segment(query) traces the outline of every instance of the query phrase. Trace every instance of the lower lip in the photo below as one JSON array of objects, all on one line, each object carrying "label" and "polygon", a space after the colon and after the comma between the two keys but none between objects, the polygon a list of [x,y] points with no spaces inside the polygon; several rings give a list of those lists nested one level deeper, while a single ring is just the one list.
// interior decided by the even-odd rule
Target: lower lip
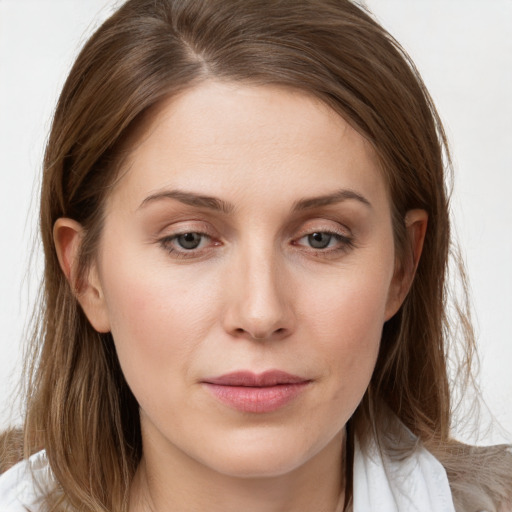
[{"label": "lower lip", "polygon": [[204,383],[208,390],[221,402],[233,408],[243,412],[258,413],[267,413],[275,411],[285,406],[297,397],[307,386],[310,382],[306,381],[304,382],[263,387],[255,387],[220,385],[208,383]]}]

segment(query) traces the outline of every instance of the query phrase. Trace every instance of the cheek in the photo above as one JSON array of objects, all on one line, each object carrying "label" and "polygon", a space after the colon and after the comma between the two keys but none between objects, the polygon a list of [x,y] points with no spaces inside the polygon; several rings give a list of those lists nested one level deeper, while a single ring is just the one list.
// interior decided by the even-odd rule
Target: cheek
[{"label": "cheek", "polygon": [[104,292],[112,333],[120,363],[127,381],[141,404],[154,398],[148,386],[149,381],[157,383],[162,390],[174,388],[186,382],[191,363],[200,349],[201,343],[219,316],[212,305],[217,303],[212,294],[211,286],[206,286],[204,281],[198,282],[181,269],[179,273],[158,266],[158,270],[151,266],[124,257],[122,261],[103,264]]},{"label": "cheek", "polygon": [[335,400],[348,401],[354,409],[365,392],[374,369],[379,349],[386,308],[389,283],[391,272],[359,273],[355,271],[331,280],[323,286],[316,288],[317,292],[308,292],[303,304],[303,310],[307,312],[308,338],[314,339],[315,351],[322,357],[330,379],[332,394]]},{"label": "cheek", "polygon": [[379,341],[385,316],[391,272],[378,272],[374,273],[349,269],[337,275],[332,276],[320,286],[308,288],[302,308],[307,313],[312,330],[318,333],[317,340],[338,340],[340,347],[358,346],[361,351]]}]

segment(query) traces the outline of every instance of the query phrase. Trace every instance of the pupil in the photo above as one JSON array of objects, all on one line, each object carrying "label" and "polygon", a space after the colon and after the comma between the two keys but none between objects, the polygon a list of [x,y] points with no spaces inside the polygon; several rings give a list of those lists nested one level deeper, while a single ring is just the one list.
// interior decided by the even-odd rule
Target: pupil
[{"label": "pupil", "polygon": [[329,234],[323,233],[317,232],[319,233],[313,233],[308,236],[308,241],[312,247],[321,249],[326,248],[329,244],[331,240],[332,236]]},{"label": "pupil", "polygon": [[179,236],[177,240],[180,246],[186,249],[196,249],[199,245],[201,240],[201,236],[197,233],[186,233]]}]

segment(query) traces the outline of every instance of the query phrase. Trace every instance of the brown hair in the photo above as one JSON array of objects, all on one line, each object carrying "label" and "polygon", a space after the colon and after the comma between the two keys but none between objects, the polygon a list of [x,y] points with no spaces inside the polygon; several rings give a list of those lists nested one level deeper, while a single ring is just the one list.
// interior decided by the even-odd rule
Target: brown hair
[{"label": "brown hair", "polygon": [[[461,511],[467,498],[468,476],[476,457],[471,450],[450,440],[451,405],[446,356],[450,330],[446,315],[447,296],[446,273],[451,242],[445,176],[449,161],[445,135],[436,110],[412,62],[392,37],[361,8],[346,0],[128,0],[89,40],[77,58],[60,96],[45,156],[40,219],[45,259],[44,287],[39,323],[30,348],[33,358],[28,371],[25,447],[27,455],[44,446],[59,487],[46,498],[53,510],[64,510],[67,503],[78,510],[121,511],[127,508],[130,482],[141,456],[141,437],[137,404],[120,370],[111,335],[97,333],[87,320],[58,264],[52,232],[58,217],[71,217],[84,227],[78,275],[83,275],[94,256],[102,228],[104,202],[118,175],[126,139],[136,129],[145,113],[164,99],[208,78],[265,85],[276,84],[298,89],[319,98],[350,122],[374,147],[389,185],[397,251],[406,260],[404,216],[409,209],[422,208],[428,212],[429,222],[423,252],[412,287],[400,311],[384,325],[380,354],[369,388],[350,425],[364,441],[365,426],[374,425],[378,432],[384,410],[390,410],[444,462]],[[470,480],[476,487],[471,505],[499,506],[512,483],[504,450],[496,448],[493,458],[497,466]],[[463,310],[460,315],[464,344],[463,370],[468,372],[475,339]]]}]

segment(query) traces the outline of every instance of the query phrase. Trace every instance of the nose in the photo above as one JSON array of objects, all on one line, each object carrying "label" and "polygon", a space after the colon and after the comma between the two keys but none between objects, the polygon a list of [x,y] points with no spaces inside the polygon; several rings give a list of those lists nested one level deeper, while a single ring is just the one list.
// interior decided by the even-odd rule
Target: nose
[{"label": "nose", "polygon": [[240,256],[231,270],[229,278],[226,283],[229,289],[228,300],[224,317],[224,329],[231,335],[238,338],[245,338],[255,340],[277,340],[285,338],[295,330],[295,317],[293,305],[291,284],[287,278],[287,273],[279,259],[271,250],[252,251],[248,250]]}]

